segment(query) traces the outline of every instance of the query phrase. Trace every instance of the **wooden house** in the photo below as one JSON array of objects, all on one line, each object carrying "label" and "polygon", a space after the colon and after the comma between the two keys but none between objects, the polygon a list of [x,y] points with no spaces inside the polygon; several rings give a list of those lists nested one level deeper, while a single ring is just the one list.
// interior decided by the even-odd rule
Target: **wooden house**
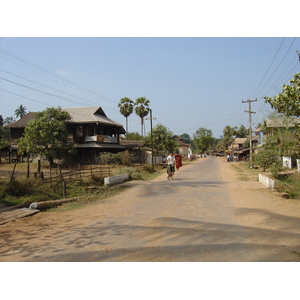
[{"label": "wooden house", "polygon": [[[74,144],[74,145],[77,150],[75,161],[78,162],[95,163],[99,154],[102,152],[111,152],[115,153],[119,151],[123,151],[127,148],[120,144],[120,135],[126,133],[122,125],[107,117],[101,107],[97,106],[92,107],[64,108],[62,110],[70,113],[71,119],[68,123],[69,142]],[[10,160],[17,158],[17,141],[24,133],[25,128],[30,120],[34,119],[36,113],[30,112],[19,120],[4,127],[10,129],[10,145],[8,148],[10,155]]]}]

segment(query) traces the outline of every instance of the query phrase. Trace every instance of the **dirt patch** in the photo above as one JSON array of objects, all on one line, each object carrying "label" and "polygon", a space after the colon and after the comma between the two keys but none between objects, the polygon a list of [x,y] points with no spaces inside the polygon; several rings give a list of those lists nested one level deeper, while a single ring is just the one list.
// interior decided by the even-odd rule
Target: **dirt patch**
[{"label": "dirt patch", "polygon": [[[289,255],[293,250],[294,256],[298,258],[300,251],[299,247],[295,247],[295,240],[286,238],[285,234],[287,231],[289,235],[299,236],[299,224],[300,206],[298,200],[282,199],[277,192],[269,190],[258,181],[258,176],[254,172],[246,170],[243,166],[238,163],[227,163],[225,159],[219,158],[215,159],[220,159],[221,165],[221,176],[227,183],[231,201],[237,212],[235,216],[236,222],[256,230],[270,230],[275,234],[271,238],[275,243],[284,245],[287,249]],[[122,201],[118,201],[119,197],[112,197],[84,205],[72,210],[66,210],[64,205],[51,211],[41,212],[33,216],[0,226],[1,244],[0,262],[1,260],[1,253],[10,253],[12,250],[17,252],[11,253],[14,261],[20,261],[24,260],[24,253],[22,253],[22,248],[27,245],[37,249],[47,241],[51,247],[51,236],[56,236],[63,246],[64,236],[67,230],[76,231],[76,228],[83,228],[102,218],[109,218],[117,213],[118,215],[127,214],[122,209],[125,200],[128,207],[131,203],[138,196],[134,194],[133,189],[129,188],[126,193],[121,193]],[[166,175],[153,179],[153,181],[166,181]],[[257,239],[257,244],[259,245],[265,242]],[[131,182],[132,185],[140,184],[140,182]],[[255,239],[255,230],[254,235],[253,239]]]}]

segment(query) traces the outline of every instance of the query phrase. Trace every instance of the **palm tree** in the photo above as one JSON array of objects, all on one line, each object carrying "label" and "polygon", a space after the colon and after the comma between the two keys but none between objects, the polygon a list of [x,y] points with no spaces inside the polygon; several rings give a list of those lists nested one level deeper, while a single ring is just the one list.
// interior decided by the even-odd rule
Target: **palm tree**
[{"label": "palm tree", "polygon": [[128,132],[128,119],[129,115],[133,112],[134,104],[134,102],[130,99],[131,98],[125,97],[121,99],[119,105],[118,103],[119,110],[120,108],[120,112],[126,119],[126,132]]},{"label": "palm tree", "polygon": [[150,102],[150,100],[147,100],[146,97],[139,97],[141,98],[137,98],[135,104],[136,105],[135,112],[141,119],[141,132],[143,137],[144,135],[143,129],[144,121],[144,117],[147,116],[150,110],[149,106]]},{"label": "palm tree", "polygon": [[27,111],[26,107],[21,104],[15,111],[15,116],[18,117],[22,118],[26,113],[26,109]]}]

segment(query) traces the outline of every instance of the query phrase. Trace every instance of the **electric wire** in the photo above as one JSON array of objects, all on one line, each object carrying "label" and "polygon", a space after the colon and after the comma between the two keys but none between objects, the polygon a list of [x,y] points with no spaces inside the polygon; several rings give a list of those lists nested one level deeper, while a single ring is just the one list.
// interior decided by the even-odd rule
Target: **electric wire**
[{"label": "electric wire", "polygon": [[287,55],[290,50],[296,39],[296,36],[290,46],[286,52],[284,56],[274,71],[271,76],[265,84],[257,93],[258,94],[260,93],[269,82],[276,72],[283,61]]},{"label": "electric wire", "polygon": [[0,52],[17,60],[35,69],[39,70],[43,72],[42,74],[45,73],[53,77],[58,79],[66,84],[66,83],[71,85],[68,87],[70,87],[74,89],[74,86],[86,92],[95,96],[100,97],[114,103],[118,103],[118,102],[109,98],[99,94],[95,92],[76,83],[62,77],[47,70],[32,63],[13,54],[9,52],[2,49],[0,49]]},{"label": "electric wire", "polygon": [[283,40],[282,40],[280,45],[279,48],[278,48],[276,53],[267,70],[260,82],[257,87],[251,94],[248,98],[249,100],[252,96],[256,91],[262,83],[263,81],[270,69],[273,64],[274,60],[275,62],[275,58],[276,58],[279,51],[285,39],[284,37]]}]

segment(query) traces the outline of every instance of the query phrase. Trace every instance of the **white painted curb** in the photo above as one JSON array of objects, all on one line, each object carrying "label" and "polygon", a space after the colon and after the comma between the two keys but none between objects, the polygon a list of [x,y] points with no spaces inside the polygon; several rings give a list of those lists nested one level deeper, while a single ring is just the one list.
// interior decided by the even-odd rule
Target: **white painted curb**
[{"label": "white painted curb", "polygon": [[265,175],[259,174],[259,182],[260,182],[266,186],[266,187],[270,189],[274,189],[275,185],[275,181],[274,180],[270,178]]},{"label": "white painted curb", "polygon": [[104,185],[111,185],[124,182],[125,181],[129,179],[129,174],[120,174],[122,175],[111,176],[113,177],[108,177],[104,178]]}]

